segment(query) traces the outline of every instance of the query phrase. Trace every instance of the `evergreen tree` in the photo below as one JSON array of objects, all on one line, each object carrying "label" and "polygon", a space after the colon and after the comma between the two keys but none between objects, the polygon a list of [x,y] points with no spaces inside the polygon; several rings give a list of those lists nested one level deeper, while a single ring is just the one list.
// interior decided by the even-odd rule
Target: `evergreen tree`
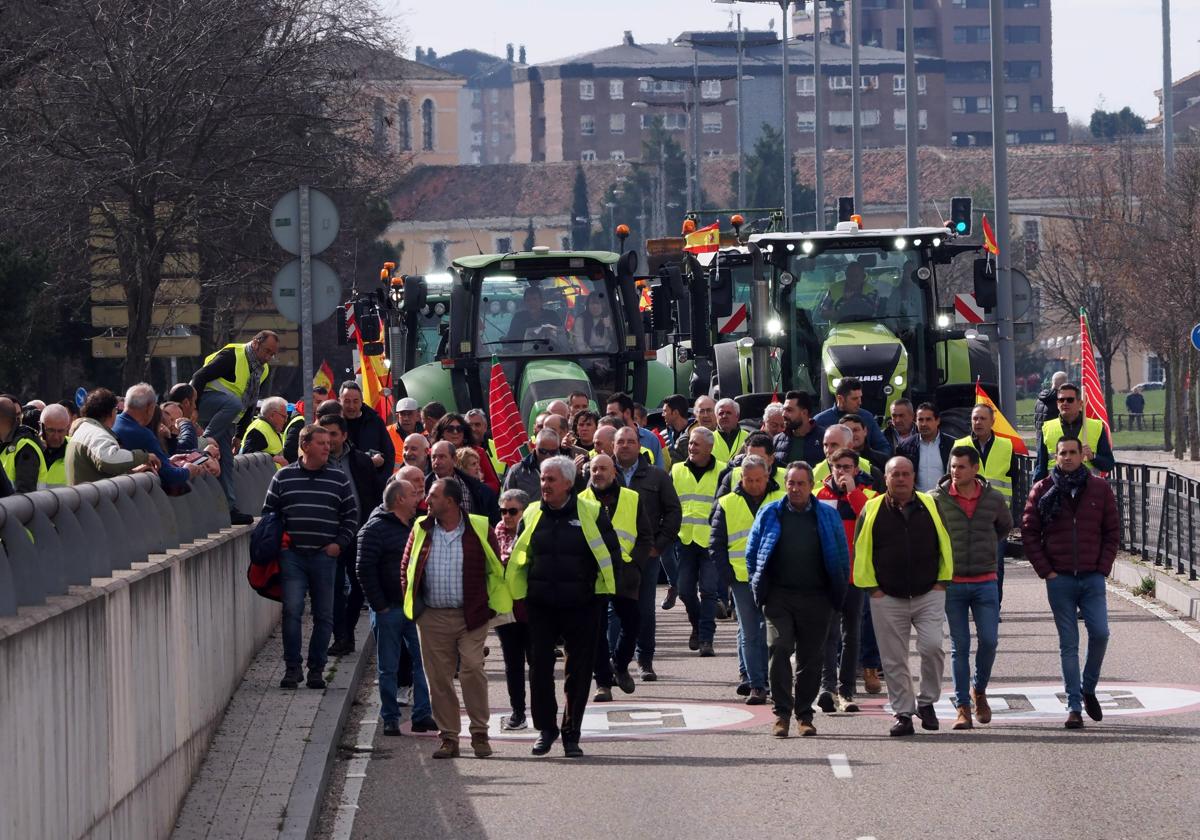
[{"label": "evergreen tree", "polygon": [[573,191],[571,230],[571,242],[573,250],[584,250],[588,248],[591,237],[591,228],[588,198],[588,187],[582,166],[578,164]]},{"label": "evergreen tree", "polygon": [[529,221],[525,239],[522,248],[523,251],[531,251],[535,245],[535,232],[532,217]]},{"label": "evergreen tree", "polygon": [[[780,175],[783,168],[783,149],[782,134],[765,122],[751,153],[745,157],[745,191],[747,207],[756,208],[783,208],[783,184]],[[793,168],[792,194],[794,221],[792,228],[797,229],[814,229],[815,192],[812,187],[797,182]],[[731,172],[731,191],[736,194],[737,188],[737,171]]]}]

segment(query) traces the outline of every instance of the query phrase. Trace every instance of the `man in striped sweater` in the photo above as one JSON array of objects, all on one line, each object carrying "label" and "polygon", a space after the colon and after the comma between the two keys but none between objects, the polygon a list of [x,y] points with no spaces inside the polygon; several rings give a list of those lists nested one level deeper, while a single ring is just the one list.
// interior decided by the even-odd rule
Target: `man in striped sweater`
[{"label": "man in striped sweater", "polygon": [[283,595],[282,633],[286,670],[280,688],[295,689],[303,677],[301,624],[306,592],[310,595],[314,625],[309,644],[307,687],[317,689],[325,688],[323,673],[333,626],[334,579],[338,556],[352,545],[357,527],[357,506],[347,475],[329,466],[330,438],[328,430],[316,425],[306,425],[299,434],[300,461],[276,471],[268,488],[263,513],[274,512],[282,518],[285,535],[280,563]]}]

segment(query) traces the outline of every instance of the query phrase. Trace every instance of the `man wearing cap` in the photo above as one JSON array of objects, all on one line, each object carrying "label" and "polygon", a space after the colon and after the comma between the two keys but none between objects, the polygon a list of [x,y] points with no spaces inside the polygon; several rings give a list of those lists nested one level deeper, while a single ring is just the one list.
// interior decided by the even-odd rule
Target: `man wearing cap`
[{"label": "man wearing cap", "polygon": [[394,452],[393,463],[393,472],[400,469],[404,464],[404,458],[403,454],[405,441],[410,435],[421,432],[422,428],[419,420],[420,409],[416,400],[410,397],[406,397],[397,401],[395,411],[395,421],[387,427],[388,434],[393,444]]}]

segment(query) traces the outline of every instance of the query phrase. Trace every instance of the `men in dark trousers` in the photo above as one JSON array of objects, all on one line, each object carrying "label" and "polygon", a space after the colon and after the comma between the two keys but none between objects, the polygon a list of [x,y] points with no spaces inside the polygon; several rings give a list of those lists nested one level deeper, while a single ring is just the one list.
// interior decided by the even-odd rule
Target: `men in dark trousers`
[{"label": "men in dark trousers", "polygon": [[[555,740],[562,734],[564,754],[572,758],[584,755],[579,742],[590,686],[605,601],[600,596],[614,596],[622,562],[620,544],[601,504],[578,496],[573,490],[576,475],[575,464],[566,456],[552,456],[541,463],[541,501],[530,504],[523,516],[505,574],[513,599],[525,599],[530,635],[530,695],[533,724],[540,731],[531,752],[538,756],[547,754]],[[561,723],[556,722],[558,711],[554,681],[555,648],[561,638],[564,652],[565,702]]]},{"label": "men in dark trousers", "polygon": [[641,507],[638,492],[625,487],[617,477],[613,458],[600,453],[592,458],[589,469],[590,481],[579,497],[599,502],[607,513],[620,544],[623,564],[617,577],[618,588],[601,620],[607,630],[609,612],[616,618],[620,629],[616,645],[611,646],[608,632],[599,632],[597,654],[594,671],[597,690],[594,698],[596,702],[611,701],[614,681],[627,695],[635,690],[635,683],[628,670],[638,637],[640,616],[638,600],[642,574],[649,572],[652,529],[646,511]]},{"label": "men in dark trousers", "polygon": [[718,479],[726,465],[713,457],[714,433],[703,426],[696,426],[689,435],[687,460],[672,467],[671,478],[682,507],[682,521],[677,548],[678,569],[677,584],[680,599],[684,603],[692,629],[688,648],[698,651],[701,657],[715,656],[713,644],[715,634],[718,597],[718,578],[716,569],[708,550],[710,535],[709,518],[718,487]]},{"label": "men in dark trousers", "polygon": [[[796,716],[799,735],[815,736],[813,704],[820,686],[827,633],[833,612],[842,607],[849,578],[849,555],[843,527],[836,511],[813,498],[813,469],[805,462],[792,462],[785,473],[786,498],[763,505],[754,519],[746,549],[746,566],[756,604],[761,606],[766,622],[769,678],[776,717],[773,733],[776,737],[788,737],[792,712]],[[794,692],[791,658],[795,655]]]}]

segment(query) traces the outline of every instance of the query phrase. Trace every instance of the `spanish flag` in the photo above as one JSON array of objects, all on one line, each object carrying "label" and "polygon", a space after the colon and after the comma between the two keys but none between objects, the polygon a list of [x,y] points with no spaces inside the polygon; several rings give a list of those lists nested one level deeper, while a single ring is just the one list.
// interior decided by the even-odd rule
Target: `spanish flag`
[{"label": "spanish flag", "polygon": [[709,253],[718,251],[720,239],[719,222],[715,222],[710,225],[696,230],[685,235],[685,245],[684,250],[693,254]]},{"label": "spanish flag", "polygon": [[323,359],[320,368],[313,377],[313,388],[323,387],[327,391],[333,392],[334,388],[333,373],[328,361]]},{"label": "spanish flag", "polygon": [[1019,435],[985,391],[977,379],[976,386],[976,405],[987,405],[993,410],[994,419],[993,434],[1010,440],[1015,454],[1028,455],[1029,453],[1023,438]]},{"label": "spanish flag", "polygon": [[986,251],[993,255],[998,255],[999,251],[994,232],[985,215],[981,217],[983,236],[983,246]]}]

